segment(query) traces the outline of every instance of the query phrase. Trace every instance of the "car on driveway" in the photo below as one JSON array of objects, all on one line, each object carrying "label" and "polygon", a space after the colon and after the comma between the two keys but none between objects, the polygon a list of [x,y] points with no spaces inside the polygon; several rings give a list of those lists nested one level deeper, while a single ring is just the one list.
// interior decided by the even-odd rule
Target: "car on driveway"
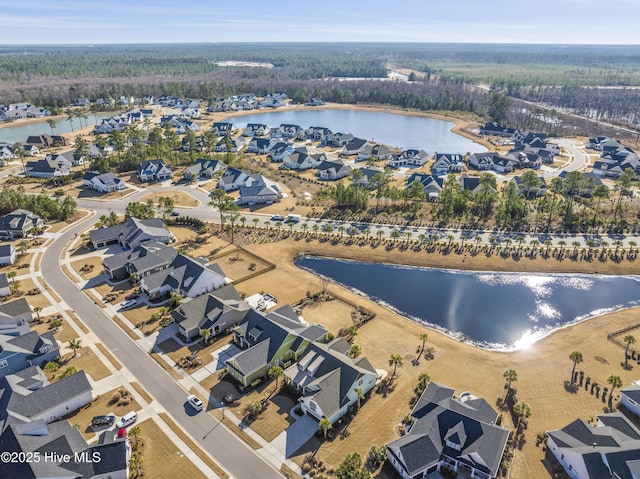
[{"label": "car on driveway", "polygon": [[126,309],[136,304],[136,300],[134,299],[126,299],[126,300],[119,304],[122,309]]},{"label": "car on driveway", "polygon": [[111,426],[115,421],[115,416],[109,415],[104,415],[100,416],[96,416],[92,418],[91,425],[92,427],[109,426]]},{"label": "car on driveway", "polygon": [[203,402],[196,396],[194,395],[190,395],[187,397],[187,401],[190,405],[192,407],[198,412],[203,410],[204,406]]},{"label": "car on driveway", "polygon": [[127,300],[131,300],[139,298],[140,294],[139,292],[135,292],[131,293],[124,298]]}]

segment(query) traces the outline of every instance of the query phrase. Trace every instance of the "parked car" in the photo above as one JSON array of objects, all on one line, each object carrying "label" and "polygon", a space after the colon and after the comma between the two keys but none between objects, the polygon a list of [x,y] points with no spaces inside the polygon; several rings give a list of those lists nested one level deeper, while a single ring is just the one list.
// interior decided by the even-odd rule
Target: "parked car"
[{"label": "parked car", "polygon": [[139,298],[140,294],[139,292],[135,292],[131,293],[124,298],[127,300],[131,300]]},{"label": "parked car", "polygon": [[272,215],[271,217],[271,221],[285,221],[285,217],[282,215]]},{"label": "parked car", "polygon": [[111,426],[115,421],[115,416],[109,415],[105,415],[101,416],[96,416],[92,418],[91,425],[92,427],[107,426]]},{"label": "parked car", "polygon": [[194,395],[189,395],[187,398],[187,402],[198,412],[203,410],[204,406],[203,402],[196,396]]},{"label": "parked car", "polygon": [[180,212],[176,211],[172,211],[170,214],[170,216],[180,216]]},{"label": "parked car", "polygon": [[116,423],[116,427],[120,429],[121,428],[127,427],[137,421],[138,417],[136,412],[130,412],[126,414]]},{"label": "parked car", "polygon": [[124,309],[128,308],[136,304],[136,300],[134,299],[126,299],[126,300],[119,304],[122,309]]}]

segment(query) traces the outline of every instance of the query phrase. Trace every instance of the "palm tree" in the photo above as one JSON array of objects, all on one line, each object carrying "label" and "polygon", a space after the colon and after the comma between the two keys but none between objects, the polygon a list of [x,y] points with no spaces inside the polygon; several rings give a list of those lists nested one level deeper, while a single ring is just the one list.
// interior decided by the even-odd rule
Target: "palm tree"
[{"label": "palm tree", "polygon": [[319,421],[319,428],[322,432],[324,436],[325,441],[326,440],[328,432],[332,429],[333,426],[329,420],[325,418],[324,418]]},{"label": "palm tree", "polygon": [[360,346],[356,344],[352,344],[348,352],[348,356],[352,358],[356,358],[360,356],[362,353],[361,347]]},{"label": "palm tree", "polygon": [[602,184],[596,187],[592,193],[592,197],[597,199],[596,205],[594,209],[594,213],[592,223],[592,227],[595,234],[596,231],[596,224],[597,218],[600,208],[601,200],[609,198],[609,189],[606,185]]},{"label": "palm tree", "polygon": [[207,344],[212,334],[212,332],[210,328],[203,328],[205,329],[201,329],[199,333],[202,338],[203,338],[205,346]]},{"label": "palm tree", "polygon": [[[507,395],[508,395],[511,388],[512,382],[517,381],[517,376],[518,378],[517,372],[513,369],[508,369],[503,373],[503,377],[507,382]],[[506,395],[505,398],[506,400]]]},{"label": "palm tree", "polygon": [[530,243],[532,247],[530,256],[532,259],[535,255],[535,252],[539,243],[539,241],[535,239],[530,242]]},{"label": "palm tree", "polygon": [[422,342],[421,346],[421,350],[420,355],[424,352],[425,344],[428,338],[428,334],[426,333],[421,333],[419,336],[419,337]]},{"label": "palm tree", "polygon": [[577,249],[580,245],[580,242],[578,241],[573,241],[572,244],[573,248],[574,247],[573,251],[572,256],[575,257],[577,253]]},{"label": "palm tree", "polygon": [[133,437],[134,437],[136,447],[138,444],[138,438],[140,434],[140,428],[139,426],[135,426],[130,429],[128,434]]},{"label": "palm tree", "polygon": [[43,309],[42,307],[38,306],[34,306],[33,309],[34,313],[38,314],[37,315],[38,321],[42,320],[41,319],[40,317],[40,313]]},{"label": "palm tree", "polygon": [[355,337],[357,335],[358,329],[357,325],[354,324],[346,328],[346,334],[348,337],[348,341],[352,341]]},{"label": "palm tree", "polygon": [[77,350],[81,348],[81,340],[79,339],[71,339],[68,344],[68,348],[72,350],[73,354],[72,358],[76,357],[77,353]]},{"label": "palm tree", "polygon": [[591,249],[596,246],[596,242],[593,240],[589,240],[586,242],[587,248],[588,246],[587,253],[587,257],[590,257],[591,255]]},{"label": "palm tree", "polygon": [[15,277],[17,276],[17,272],[15,271],[11,271],[7,273],[7,277],[13,281],[11,282],[15,282]]},{"label": "palm tree", "polygon": [[398,367],[402,367],[403,365],[403,360],[401,355],[399,354],[392,354],[388,362],[389,366],[393,366],[394,368],[392,375],[392,378],[396,376],[396,372]]},{"label": "palm tree", "polygon": [[418,378],[418,384],[417,388],[418,394],[421,394],[426,388],[431,378],[430,377],[428,373],[421,373]]},{"label": "palm tree", "polygon": [[625,335],[623,339],[623,340],[626,344],[625,353],[625,369],[628,368],[628,352],[630,345],[635,343],[636,342],[636,338],[632,335]]},{"label": "palm tree", "polygon": [[514,406],[513,411],[518,418],[516,429],[517,432],[520,429],[521,419],[530,417],[532,412],[529,404],[525,402],[520,402]]},{"label": "palm tree", "polygon": [[548,257],[549,253],[549,249],[552,243],[551,240],[545,240],[544,243],[546,247],[545,252],[545,256]]},{"label": "palm tree", "polygon": [[46,122],[50,128],[51,130],[52,135],[54,135],[54,129],[55,129],[57,124],[56,120],[51,119],[47,119]]},{"label": "palm tree", "polygon": [[525,240],[525,237],[522,235],[518,235],[515,240],[518,242],[518,247],[516,255],[519,257],[522,244]]},{"label": "palm tree", "polygon": [[253,218],[252,220],[254,224],[254,229],[257,228],[258,222],[260,221],[259,218]]},{"label": "palm tree", "polygon": [[363,390],[362,388],[355,388],[354,391],[357,395],[357,408],[359,411],[361,404],[361,400],[364,399]]},{"label": "palm tree", "polygon": [[577,364],[582,363],[583,361],[583,356],[581,352],[579,351],[574,351],[570,354],[569,358],[573,363],[573,367],[571,375],[571,384],[575,383],[574,382],[574,379],[575,371]]},{"label": "palm tree", "polygon": [[[477,252],[479,245],[482,240],[482,238],[480,235],[476,235],[474,238],[474,239],[476,243],[475,248],[475,252]],[[495,240],[496,239],[492,237],[490,240],[493,239]],[[464,239],[464,236],[463,237]]]},{"label": "palm tree", "polygon": [[274,366],[269,370],[268,374],[271,379],[275,378],[276,382],[274,391],[278,391],[278,381],[280,377],[284,376],[284,371],[282,367],[280,366]]},{"label": "palm tree", "polygon": [[129,466],[131,469],[136,471],[134,477],[139,477],[140,473],[140,466],[141,468],[143,462],[143,458],[141,455],[137,454],[132,454],[130,459],[129,462]]},{"label": "palm tree", "polygon": [[616,375],[612,375],[608,378],[607,382],[611,385],[610,398],[613,398],[614,390],[617,387],[621,387],[623,383],[621,377]]}]

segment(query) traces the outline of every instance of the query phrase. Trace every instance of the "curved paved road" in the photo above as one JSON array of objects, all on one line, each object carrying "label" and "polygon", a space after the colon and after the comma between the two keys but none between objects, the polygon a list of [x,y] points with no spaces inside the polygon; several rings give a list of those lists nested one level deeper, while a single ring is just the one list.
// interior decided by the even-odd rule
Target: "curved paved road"
[{"label": "curved paved road", "polygon": [[103,309],[98,306],[87,296],[64,274],[60,265],[60,258],[66,244],[78,233],[88,227],[95,218],[91,218],[76,225],[56,239],[45,252],[41,263],[43,276],[49,287],[55,291],[99,338],[102,342],[135,377],[140,384],[159,401],[162,405],[192,437],[235,477],[242,479],[282,479],[283,476],[228,430],[218,425],[218,421],[208,414],[189,415],[185,413],[185,402],[187,393],[180,387],[168,373],[164,370],[105,314]]}]

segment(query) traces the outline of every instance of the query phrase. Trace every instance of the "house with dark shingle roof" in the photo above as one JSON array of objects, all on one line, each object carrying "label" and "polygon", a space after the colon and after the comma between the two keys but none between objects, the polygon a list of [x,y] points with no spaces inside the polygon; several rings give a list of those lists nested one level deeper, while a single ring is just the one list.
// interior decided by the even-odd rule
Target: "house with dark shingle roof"
[{"label": "house with dark shingle roof", "polygon": [[14,264],[16,259],[16,251],[13,245],[7,244],[9,245],[0,245],[0,265],[7,265]]},{"label": "house with dark shingle roof", "polygon": [[44,227],[44,222],[41,217],[27,210],[22,209],[18,209],[0,218],[0,237],[18,238],[22,238],[27,236],[32,228],[40,229]]},{"label": "house with dark shingle roof", "polygon": [[637,415],[640,416],[640,380],[635,382],[628,387],[620,391],[621,400],[620,401],[621,405],[627,408],[628,410]]},{"label": "house with dark shingle roof", "polygon": [[341,159],[334,159],[330,158],[322,162],[316,169],[316,175],[319,179],[326,180],[337,180],[349,176],[352,170],[351,166]]},{"label": "house with dark shingle roof", "polygon": [[283,196],[282,188],[278,183],[258,174],[249,176],[244,185],[240,186],[239,193],[239,204],[253,205],[258,204],[271,204],[280,200]]},{"label": "house with dark shingle roof", "polygon": [[272,146],[272,147],[269,151],[268,155],[271,160],[275,162],[282,162],[284,158],[294,152],[294,148],[287,143],[283,142],[278,142]]},{"label": "house with dark shingle roof", "polygon": [[140,283],[141,290],[152,298],[158,298],[169,294],[175,290],[184,296],[193,298],[202,294],[218,289],[229,281],[220,267],[216,264],[209,265],[208,260],[200,258],[196,259],[178,253],[166,268],[141,278]]},{"label": "house with dark shingle roof", "polygon": [[170,167],[164,164],[163,160],[159,159],[154,160],[143,160],[137,168],[137,175],[140,181],[145,182],[152,182],[170,180],[172,175],[172,171]]},{"label": "house with dark shingle roof", "polygon": [[426,199],[433,201],[437,200],[444,185],[444,177],[442,177],[421,173],[413,173],[408,179],[406,185],[406,189],[411,188],[412,183],[416,181],[420,182],[424,190]]},{"label": "house with dark shingle roof", "polygon": [[[116,440],[108,443],[89,445],[77,428],[73,427],[68,420],[47,424],[43,421],[9,425],[0,436],[0,449],[11,453],[37,455],[43,459],[46,452],[51,460],[12,462],[0,462],[0,477],[5,478],[35,479],[58,478],[89,479],[129,479],[129,461],[131,457],[131,446],[128,437]],[[100,458],[100,461],[86,459]],[[65,460],[65,455],[69,455],[69,460]]]},{"label": "house with dark shingle roof", "polygon": [[493,170],[499,173],[505,173],[513,171],[513,165],[515,161],[507,158],[501,157],[497,152],[484,152],[482,153],[473,153],[469,158],[469,165],[481,171],[488,170]]},{"label": "house with dark shingle roof", "polygon": [[389,158],[387,163],[391,167],[422,166],[427,162],[429,157],[428,153],[423,150],[409,149],[404,151],[397,155],[393,155]]},{"label": "house with dark shingle roof", "polygon": [[248,137],[261,136],[266,135],[269,131],[268,125],[264,124],[253,123],[249,123],[242,131],[242,136]]},{"label": "house with dark shingle roof", "polygon": [[218,187],[226,191],[231,191],[239,189],[242,185],[246,183],[247,179],[251,176],[251,172],[247,170],[240,170],[230,167],[225,170],[218,183]]},{"label": "house with dark shingle roof", "polygon": [[498,414],[486,400],[477,398],[467,393],[462,393],[458,399],[454,398],[455,391],[432,381],[425,390],[411,412],[414,421],[406,435],[387,444],[387,459],[403,479],[429,477],[443,466],[456,471],[460,470],[471,471],[471,477],[484,479],[497,478],[500,465],[508,437],[509,431],[495,424]]},{"label": "house with dark shingle roof", "polygon": [[183,173],[183,177],[188,181],[195,180],[200,177],[209,178],[213,178],[218,172],[222,172],[227,166],[221,161],[217,160],[203,159],[198,159],[191,165],[186,168]]},{"label": "house with dark shingle roof", "polygon": [[237,325],[231,328],[234,344],[240,351],[225,361],[227,373],[244,386],[250,385],[255,381],[266,376],[270,368],[277,365],[286,367],[301,356],[311,342],[324,340],[328,332],[324,326],[314,324],[310,325],[302,321],[289,305],[285,305],[267,314],[251,309]]},{"label": "house with dark shingle roof", "polygon": [[154,241],[150,241],[140,245],[132,250],[119,253],[108,257],[103,260],[102,264],[106,273],[113,280],[121,280],[129,277],[133,273],[137,274],[140,278],[167,268],[178,253],[175,249],[162,243]]},{"label": "house with dark shingle roof", "polygon": [[109,172],[101,174],[95,170],[85,173],[82,179],[82,185],[90,189],[103,193],[118,191],[126,188],[126,183],[121,179],[116,176],[113,172]]},{"label": "house with dark shingle roof", "polygon": [[58,420],[64,416],[73,412],[88,404],[93,400],[92,389],[85,371],[79,371],[69,376],[50,383],[39,366],[32,366],[14,374],[8,375],[0,382],[0,389],[4,389],[3,395],[8,395],[7,412],[11,422],[28,422],[43,420],[48,423]]},{"label": "house with dark shingle roof", "polygon": [[274,144],[271,139],[265,138],[252,138],[247,147],[247,152],[252,153],[261,154],[265,154],[269,152],[271,148]]},{"label": "house with dark shingle roof", "polygon": [[314,148],[302,147],[294,148],[294,151],[287,156],[283,158],[283,164],[291,169],[300,170],[304,170],[312,168],[315,168],[321,164],[321,162],[327,160],[327,154]]},{"label": "house with dark shingle roof", "polygon": [[24,297],[11,302],[0,304],[0,335],[15,336],[20,336],[32,332],[28,324],[33,318],[32,311],[30,306]]},{"label": "house with dark shingle roof", "polygon": [[193,298],[186,297],[180,302],[179,306],[172,311],[172,316],[179,329],[180,334],[189,340],[197,339],[201,332],[206,329],[210,331],[212,336],[217,336],[228,328],[240,322],[251,308],[240,296],[232,284],[227,284],[212,292]]},{"label": "house with dark shingle roof", "polygon": [[10,286],[8,278],[6,273],[2,273],[1,275],[0,273],[0,297],[4,297],[9,295],[10,293]]},{"label": "house with dark shingle roof", "polygon": [[559,430],[548,431],[547,450],[553,454],[571,478],[576,479],[636,479],[640,470],[640,430],[628,419],[620,413],[598,415],[595,427],[580,418]]},{"label": "house with dark shingle roof", "polygon": [[332,342],[325,344],[315,342],[310,344],[301,358],[294,364],[285,370],[285,380],[303,394],[298,400],[304,413],[314,417],[318,422],[322,419],[327,419],[333,424],[346,414],[358,401],[359,396],[356,390],[360,389],[363,396],[367,394],[375,385],[377,378],[377,373],[365,357],[352,359],[347,354],[351,345],[343,338],[336,338]]},{"label": "house with dark shingle roof", "polygon": [[67,160],[58,156],[58,159],[44,159],[27,162],[25,166],[25,174],[28,176],[42,178],[52,178],[56,177],[67,176],[71,174],[71,163]]},{"label": "house with dark shingle roof", "polygon": [[455,173],[462,172],[464,168],[463,156],[459,154],[436,153],[434,163],[431,167],[431,173],[438,175],[442,175],[450,173]]},{"label": "house with dark shingle roof", "polygon": [[359,138],[353,138],[343,146],[342,154],[347,156],[358,155],[364,152],[367,147],[371,147],[371,144],[367,140]]},{"label": "house with dark shingle roof", "polygon": [[48,331],[40,335],[36,331],[32,331],[18,336],[13,336],[5,334],[0,334],[0,377],[4,377],[9,374],[13,374],[33,365],[41,365],[52,360],[59,355],[59,347],[57,342],[54,337],[52,332]]},{"label": "house with dark shingle roof", "polygon": [[229,122],[214,122],[210,130],[215,132],[219,135],[229,134],[233,133],[236,129],[233,123]]},{"label": "house with dark shingle roof", "polygon": [[166,244],[175,241],[175,236],[164,227],[164,221],[160,218],[156,218],[141,220],[133,217],[128,219],[123,223],[113,226],[100,228],[90,231],[90,239],[94,249],[104,247],[113,244],[120,243],[123,248],[135,248],[144,242],[153,241],[164,243]]}]

